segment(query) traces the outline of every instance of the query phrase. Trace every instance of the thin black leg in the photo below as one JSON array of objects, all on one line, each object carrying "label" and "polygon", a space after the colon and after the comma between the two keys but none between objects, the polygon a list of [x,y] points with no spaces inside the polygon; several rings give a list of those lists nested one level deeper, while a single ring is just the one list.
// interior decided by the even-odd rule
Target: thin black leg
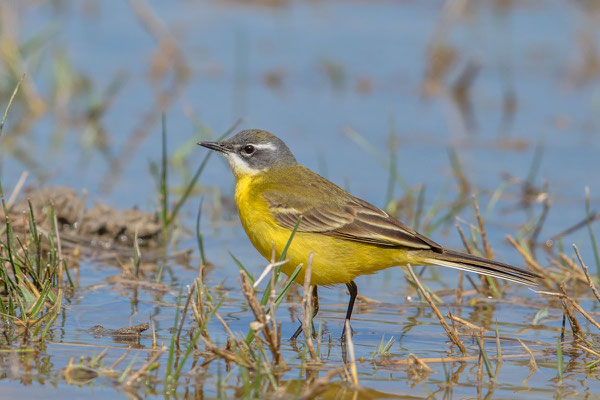
[{"label": "thin black leg", "polygon": [[349,291],[350,296],[350,300],[349,301],[344,324],[344,330],[343,328],[342,333],[341,337],[342,341],[345,340],[345,329],[346,321],[350,321],[355,301],[358,292],[357,287],[357,286],[354,281],[350,281],[352,282],[346,284],[347,287]]},{"label": "thin black leg", "polygon": [[[319,309],[319,305],[318,298],[317,287],[316,284],[313,288],[312,296],[313,314],[312,319],[314,319],[318,313]],[[300,325],[290,339],[290,341],[292,341],[296,340],[298,336],[302,333],[302,324],[300,324]]]}]

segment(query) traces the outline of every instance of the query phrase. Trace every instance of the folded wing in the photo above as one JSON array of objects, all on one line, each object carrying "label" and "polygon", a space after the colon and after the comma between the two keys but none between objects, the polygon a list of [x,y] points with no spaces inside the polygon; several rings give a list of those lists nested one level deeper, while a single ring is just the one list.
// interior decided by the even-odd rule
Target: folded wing
[{"label": "folded wing", "polygon": [[315,196],[300,197],[281,191],[265,191],[263,195],[269,204],[272,213],[276,221],[282,226],[292,230],[300,217],[299,232],[313,232],[360,242],[389,247],[407,247],[413,249],[429,249],[435,251],[442,251],[441,246],[411,229],[382,210],[340,189],[335,197],[336,201],[331,203],[315,202]]}]

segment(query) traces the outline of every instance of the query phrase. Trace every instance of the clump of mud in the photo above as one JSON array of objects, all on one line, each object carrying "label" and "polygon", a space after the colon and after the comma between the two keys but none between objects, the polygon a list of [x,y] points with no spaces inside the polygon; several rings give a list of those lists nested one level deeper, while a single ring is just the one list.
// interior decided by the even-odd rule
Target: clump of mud
[{"label": "clump of mud", "polygon": [[108,248],[115,246],[132,246],[137,235],[139,245],[149,248],[160,246],[161,225],[156,214],[143,212],[135,208],[121,210],[99,203],[87,208],[84,196],[80,196],[74,189],[62,186],[38,188],[28,191],[23,198],[12,207],[9,212],[13,225],[27,229],[24,225],[26,220],[20,216],[29,214],[29,200],[31,204],[36,222],[41,229],[48,231],[52,230],[52,208],[54,211],[61,236],[72,240],[76,239]]}]

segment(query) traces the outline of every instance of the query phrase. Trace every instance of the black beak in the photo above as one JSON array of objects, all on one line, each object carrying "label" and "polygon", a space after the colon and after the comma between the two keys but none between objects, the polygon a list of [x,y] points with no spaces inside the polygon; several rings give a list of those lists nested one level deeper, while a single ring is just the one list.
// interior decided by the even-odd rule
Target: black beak
[{"label": "black beak", "polygon": [[212,150],[218,151],[222,153],[226,153],[232,151],[222,143],[216,142],[198,142],[198,145],[205,147]]}]

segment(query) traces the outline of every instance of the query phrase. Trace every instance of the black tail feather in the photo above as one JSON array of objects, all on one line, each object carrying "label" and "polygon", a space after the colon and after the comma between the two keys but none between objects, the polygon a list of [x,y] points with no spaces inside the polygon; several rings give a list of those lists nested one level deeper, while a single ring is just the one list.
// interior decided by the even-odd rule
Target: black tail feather
[{"label": "black tail feather", "polygon": [[472,272],[516,282],[530,286],[535,286],[542,277],[534,273],[503,263],[494,260],[490,260],[468,254],[462,253],[456,251],[444,249],[441,253],[430,251],[421,251],[420,256],[426,264],[444,266]]}]

